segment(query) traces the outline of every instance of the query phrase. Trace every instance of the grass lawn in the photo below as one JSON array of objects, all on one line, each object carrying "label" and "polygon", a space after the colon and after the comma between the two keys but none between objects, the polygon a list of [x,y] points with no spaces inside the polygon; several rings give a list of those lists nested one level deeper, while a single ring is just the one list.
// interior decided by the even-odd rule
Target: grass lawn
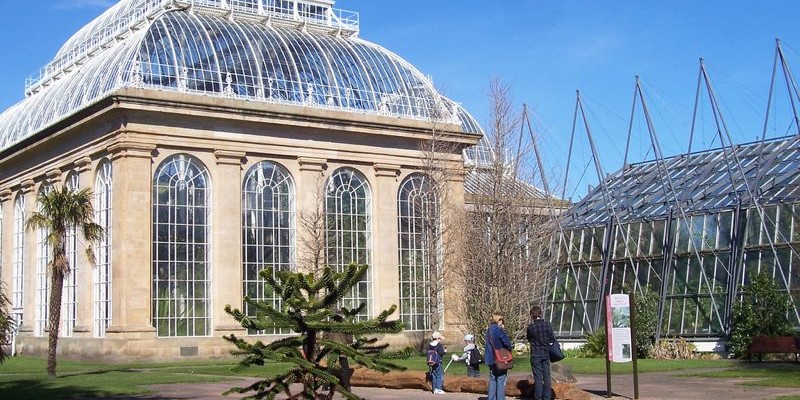
[{"label": "grass lawn", "polygon": [[[150,393],[145,386],[154,384],[210,382],[225,380],[225,376],[249,376],[243,373],[236,373],[231,370],[232,362],[211,362],[156,364],[102,364],[73,362],[64,360],[58,362],[58,376],[55,380],[48,378],[46,372],[46,360],[21,357],[12,357],[0,366],[0,399],[30,400],[83,398],[88,397],[102,397],[132,395]],[[260,369],[261,374],[270,370]]]},{"label": "grass lawn", "polygon": [[[129,364],[105,364],[76,362],[64,360],[58,362],[58,379],[49,379],[46,375],[46,360],[14,356],[0,366],[0,399],[32,400],[122,396],[149,393],[147,385],[177,383],[213,382],[229,380],[233,377],[265,377],[284,371],[288,366],[278,364],[234,370],[235,361],[190,361],[175,363]],[[638,360],[639,373],[690,370],[692,375],[714,378],[756,378],[756,380],[741,383],[749,385],[784,387],[800,387],[800,364],[781,362],[750,363],[733,360]],[[566,358],[562,363],[570,365],[575,374],[605,374],[605,359]],[[416,356],[397,362],[413,371],[427,371],[425,356]],[[612,363],[612,374],[631,374],[632,363],[618,364]],[[462,363],[453,362],[447,372],[448,375],[466,375],[466,369]],[[514,370],[529,371],[527,357],[519,356]],[[800,400],[800,396],[788,396],[779,400]]]}]

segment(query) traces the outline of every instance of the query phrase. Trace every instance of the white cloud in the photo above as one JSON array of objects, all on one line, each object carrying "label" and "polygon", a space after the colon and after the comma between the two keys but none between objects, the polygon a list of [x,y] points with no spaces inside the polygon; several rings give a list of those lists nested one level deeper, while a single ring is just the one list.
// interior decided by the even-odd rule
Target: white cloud
[{"label": "white cloud", "polygon": [[113,5],[117,1],[111,0],[58,0],[53,6],[54,8],[59,9],[75,9],[98,8],[108,8]]}]

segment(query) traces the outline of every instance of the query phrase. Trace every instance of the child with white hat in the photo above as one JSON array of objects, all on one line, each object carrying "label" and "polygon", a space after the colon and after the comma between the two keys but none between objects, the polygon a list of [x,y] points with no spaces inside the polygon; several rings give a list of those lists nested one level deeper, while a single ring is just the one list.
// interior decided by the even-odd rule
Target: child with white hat
[{"label": "child with white hat", "polygon": [[445,354],[445,349],[442,343],[444,336],[438,331],[434,331],[431,336],[431,341],[429,344],[427,354],[427,360],[432,386],[432,392],[435,394],[444,394],[443,386],[444,374],[441,362]]},{"label": "child with white hat", "polygon": [[464,337],[465,346],[463,350],[463,353],[460,357],[454,353],[451,358],[454,361],[464,361],[467,367],[467,375],[470,377],[480,377],[480,365],[483,361],[479,350],[474,342],[474,335],[470,334],[466,334]]}]

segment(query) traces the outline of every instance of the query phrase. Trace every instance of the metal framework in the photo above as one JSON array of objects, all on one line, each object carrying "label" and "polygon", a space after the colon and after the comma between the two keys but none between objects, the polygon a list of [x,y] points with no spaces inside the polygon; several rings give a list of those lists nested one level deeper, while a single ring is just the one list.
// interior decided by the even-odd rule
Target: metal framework
[{"label": "metal framework", "polygon": [[399,284],[400,296],[399,315],[409,331],[423,331],[431,329],[430,318],[432,307],[430,264],[431,250],[438,253],[439,245],[434,229],[438,224],[438,200],[432,186],[431,178],[421,173],[414,173],[405,178],[398,192],[398,264],[400,280]]},{"label": "metal framework", "polygon": [[13,241],[12,286],[12,294],[11,299],[13,316],[17,326],[21,326],[23,322],[24,278],[25,262],[24,264],[25,242],[25,221],[26,217],[25,208],[25,200],[24,195],[20,193],[16,197],[14,204]]},{"label": "metal framework", "polygon": [[[78,246],[76,229],[74,226],[67,229],[66,255],[69,263],[69,271],[64,275],[63,284],[61,310],[61,321],[59,329],[59,334],[64,337],[69,337],[73,335],[73,330],[76,324],[77,318],[77,279],[78,263],[77,250]],[[74,172],[72,172],[67,175],[66,187],[72,191],[76,191],[80,189],[80,175]]]},{"label": "metal framework", "polygon": [[[52,259],[52,250],[46,239],[50,232],[45,228],[40,228],[36,230],[37,244],[37,259],[36,277],[37,284],[35,302],[35,319],[34,334],[37,336],[43,336],[48,325],[49,303],[50,286],[49,285],[49,265]],[[52,190],[52,186],[48,184],[44,184],[39,191],[38,196],[41,197],[48,193]],[[42,211],[40,207],[39,211]]]},{"label": "metal framework", "polygon": [[209,174],[205,166],[198,160],[186,154],[179,154],[167,158],[157,169],[153,183],[153,324],[159,337],[190,336],[206,336],[211,334],[211,276],[210,231],[211,191]]},{"label": "metal framework", "polygon": [[799,131],[793,136],[766,140],[766,129],[761,141],[747,144],[732,144],[710,80],[701,59],[698,100],[701,86],[707,91],[722,148],[667,157],[663,156],[638,78],[634,103],[641,102],[655,157],[653,161],[630,165],[626,162],[622,169],[608,176],[602,171],[579,94],[576,106],[576,119],[582,114],[601,185],[568,210],[560,222],[559,272],[553,286],[550,315],[560,336],[578,338],[597,329],[603,319],[602,300],[609,293],[640,293],[648,287],[660,295],[658,336],[709,338],[724,338],[729,332],[733,305],[754,274],[767,272],[780,288],[789,294],[793,305],[788,318],[800,330],[800,215],[800,128],[794,103],[798,97],[797,87],[789,72],[778,43],[776,59],[783,67],[794,115],[791,125]]},{"label": "metal framework", "polygon": [[[358,171],[347,167],[337,169],[328,180],[325,198],[326,240],[325,249],[327,264],[340,272],[351,263],[372,265],[371,192],[366,178]],[[341,300],[342,306],[352,309],[357,307],[362,303],[366,303],[366,307],[357,318],[367,318],[372,315],[372,272],[368,270],[367,275]]]},{"label": "metal framework", "polygon": [[0,151],[7,148],[122,88],[141,87],[215,97],[224,97],[346,111],[461,124],[463,132],[480,133],[477,122],[460,106],[437,92],[429,79],[406,61],[382,47],[357,37],[357,14],[334,11],[328,1],[296,0],[276,1],[270,0],[122,0],[72,37],[36,79],[29,82],[26,91],[27,98],[0,115]]},{"label": "metal framework", "polygon": [[[254,300],[266,302],[276,309],[282,309],[282,301],[279,295],[275,294],[260,276],[260,272],[265,269],[272,269],[274,277],[275,272],[293,270],[295,265],[295,191],[293,182],[289,173],[283,166],[269,161],[262,161],[250,168],[245,178],[242,195],[242,231],[243,289],[243,294]],[[255,311],[250,308],[249,304],[243,304],[246,315],[255,316]],[[276,334],[285,332],[273,330],[263,332],[249,332]]]},{"label": "metal framework", "polygon": [[112,235],[113,174],[112,163],[106,158],[99,163],[95,183],[95,220],[103,229],[105,233],[101,238],[97,246],[96,264],[93,270],[93,312],[94,336],[100,338],[105,337],[106,331],[112,320]]}]

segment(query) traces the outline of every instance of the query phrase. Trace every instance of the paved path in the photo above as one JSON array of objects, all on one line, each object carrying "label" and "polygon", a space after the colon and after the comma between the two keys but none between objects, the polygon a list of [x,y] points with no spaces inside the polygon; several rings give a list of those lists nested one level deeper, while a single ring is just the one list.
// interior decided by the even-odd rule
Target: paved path
[{"label": "paved path", "polygon": [[[691,377],[692,371],[685,371],[639,373],[639,400],[665,400],[669,399],[692,400],[766,400],[791,395],[800,396],[800,389],[794,388],[763,387],[742,385],[746,379],[732,379]],[[576,386],[601,398],[605,398],[607,391],[607,384],[605,375],[578,375]],[[612,399],[634,399],[633,375],[613,375],[612,380]],[[703,372],[710,371],[706,368]]]},{"label": "paved path", "polygon": [[[639,400],[749,400],[753,399],[764,400],[791,395],[800,396],[800,388],[767,388],[742,386],[743,379],[704,378],[687,376],[692,371],[679,371],[675,372],[656,372],[639,374]],[[176,384],[151,386],[156,392],[155,394],[115,400],[229,400],[243,397],[239,395],[224,396],[220,394],[234,386],[243,386],[253,380],[240,380],[233,378],[229,381],[201,384]],[[442,395],[434,395],[430,392],[419,390],[396,390],[356,387],[353,392],[368,400],[457,400],[475,400],[486,399],[485,395],[458,393],[449,393]],[[604,375],[578,375],[576,386],[592,394],[594,399],[606,399],[606,379]],[[612,379],[613,400],[633,399],[633,376],[614,375]]]}]

